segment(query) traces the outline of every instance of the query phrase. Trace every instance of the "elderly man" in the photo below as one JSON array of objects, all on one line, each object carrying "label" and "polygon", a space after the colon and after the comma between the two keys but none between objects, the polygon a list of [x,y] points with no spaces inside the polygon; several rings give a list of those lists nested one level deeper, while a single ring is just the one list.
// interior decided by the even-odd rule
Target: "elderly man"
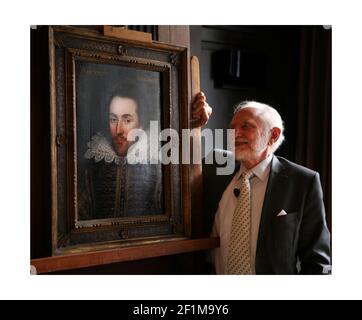
[{"label": "elderly man", "polygon": [[[268,105],[256,102],[242,102],[236,107],[230,126],[235,132],[235,157],[240,166],[226,188],[219,203],[213,226],[213,236],[220,236],[220,247],[214,251],[213,258],[216,274],[321,274],[330,272],[330,234],[327,228],[321,186],[318,173],[273,154],[284,140],[282,119],[277,111]],[[203,123],[207,122],[208,107],[204,94],[198,94],[194,104],[194,113],[204,118]]]}]

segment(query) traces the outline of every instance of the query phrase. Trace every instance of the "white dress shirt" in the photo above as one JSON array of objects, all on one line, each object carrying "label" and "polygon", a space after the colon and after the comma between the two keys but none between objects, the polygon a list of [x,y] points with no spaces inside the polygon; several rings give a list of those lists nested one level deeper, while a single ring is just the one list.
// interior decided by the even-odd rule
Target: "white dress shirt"
[{"label": "white dress shirt", "polygon": [[[237,203],[237,198],[234,194],[234,189],[239,187],[238,180],[241,174],[247,169],[241,163],[240,170],[236,173],[224,192],[219,204],[215,218],[213,227],[212,236],[220,237],[220,248],[215,249],[213,253],[214,266],[217,274],[226,274],[227,268],[228,249],[233,216]],[[260,219],[267,185],[269,177],[271,162],[273,156],[272,154],[251,169],[254,175],[250,178],[251,194],[251,266],[252,274],[255,274],[255,260],[257,243]]]}]

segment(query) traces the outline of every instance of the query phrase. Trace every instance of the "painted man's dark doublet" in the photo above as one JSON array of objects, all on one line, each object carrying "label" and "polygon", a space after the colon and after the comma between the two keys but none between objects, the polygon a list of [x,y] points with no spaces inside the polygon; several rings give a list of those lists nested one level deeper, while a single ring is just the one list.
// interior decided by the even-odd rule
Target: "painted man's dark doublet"
[{"label": "painted man's dark doublet", "polygon": [[88,144],[88,149],[85,156],[89,160],[80,180],[81,185],[78,186],[78,191],[79,205],[78,212],[81,220],[127,217],[150,215],[157,215],[163,213],[162,185],[162,169],[161,164],[131,164],[127,163],[127,158],[118,156],[109,142],[102,134],[96,134]]}]

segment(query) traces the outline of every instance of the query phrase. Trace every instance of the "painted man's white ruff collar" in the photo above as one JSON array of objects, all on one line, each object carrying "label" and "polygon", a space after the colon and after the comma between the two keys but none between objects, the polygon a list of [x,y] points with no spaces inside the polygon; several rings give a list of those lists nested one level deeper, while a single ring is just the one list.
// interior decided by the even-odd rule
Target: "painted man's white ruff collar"
[{"label": "painted man's white ruff collar", "polygon": [[114,162],[118,165],[121,164],[124,158],[117,155],[113,148],[111,144],[102,133],[99,132],[93,136],[91,140],[87,143],[88,149],[85,154],[85,158],[90,159],[94,158],[95,162],[99,162],[103,160],[108,163]]},{"label": "painted man's white ruff collar", "polygon": [[[128,151],[127,156],[123,157],[119,156],[115,151],[113,147],[109,141],[102,133],[98,132],[98,133],[94,135],[88,143],[87,142],[88,149],[85,154],[85,158],[90,159],[94,158],[95,162],[99,162],[103,160],[108,163],[112,163],[113,162],[118,165],[122,164],[126,161],[131,164],[135,164],[140,163],[146,164],[150,162],[148,156],[149,154],[149,147],[147,143],[147,132],[144,138],[141,137],[137,142],[131,145]],[[158,163],[157,162],[151,162],[152,163]]]}]

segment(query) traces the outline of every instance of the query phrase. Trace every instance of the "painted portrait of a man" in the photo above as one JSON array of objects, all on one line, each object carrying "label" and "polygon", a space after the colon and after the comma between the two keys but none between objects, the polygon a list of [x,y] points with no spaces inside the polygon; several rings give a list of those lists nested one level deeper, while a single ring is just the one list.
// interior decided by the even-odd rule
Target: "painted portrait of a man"
[{"label": "painted portrait of a man", "polygon": [[78,92],[81,93],[77,96],[78,124],[77,134],[78,166],[78,184],[77,188],[78,208],[78,220],[87,220],[154,215],[160,215],[164,211],[163,202],[162,164],[152,164],[148,161],[129,162],[127,156],[133,150],[147,148],[148,144],[142,138],[134,141],[127,139],[129,132],[134,129],[141,129],[148,133],[150,120],[161,122],[161,97],[160,74],[156,72],[119,66],[82,62],[77,65],[76,69]]}]

